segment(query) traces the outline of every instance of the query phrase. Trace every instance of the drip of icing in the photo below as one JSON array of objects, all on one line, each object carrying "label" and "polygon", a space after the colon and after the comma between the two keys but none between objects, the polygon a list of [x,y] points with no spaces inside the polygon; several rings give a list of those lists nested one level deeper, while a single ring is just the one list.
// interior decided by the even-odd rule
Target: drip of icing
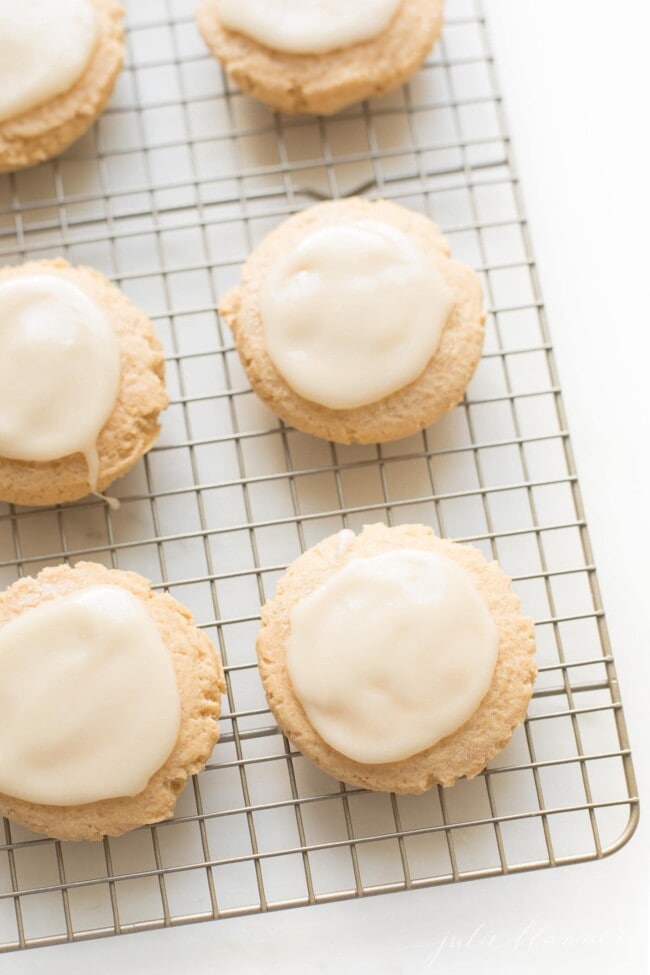
[{"label": "drip of icing", "polygon": [[91,493],[96,494],[103,499],[103,495],[96,490],[99,476],[99,458],[95,440],[91,446],[86,445],[82,452],[87,466],[88,474],[88,482],[91,488]]},{"label": "drip of icing", "polygon": [[121,507],[121,502],[119,499],[103,494],[99,492],[91,492],[93,496],[97,498],[106,504],[111,511],[119,511]]},{"label": "drip of icing", "polygon": [[348,529],[342,529],[338,534],[338,554],[343,555],[352,543],[356,536],[352,530]]},{"label": "drip of icing", "polygon": [[16,460],[40,462],[57,460],[76,453],[83,454],[88,470],[89,492],[97,492],[99,469],[97,441],[100,432],[113,411],[120,386],[120,350],[116,334],[103,309],[80,288],[63,276],[43,273],[9,278],[0,284],[0,456]]}]

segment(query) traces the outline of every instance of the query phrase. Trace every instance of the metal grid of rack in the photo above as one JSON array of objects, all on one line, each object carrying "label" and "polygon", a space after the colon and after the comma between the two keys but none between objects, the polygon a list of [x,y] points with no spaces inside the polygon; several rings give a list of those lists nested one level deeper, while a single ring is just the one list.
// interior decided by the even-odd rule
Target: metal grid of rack
[{"label": "metal grid of rack", "polygon": [[[58,160],[0,179],[0,252],[4,263],[60,254],[103,271],[152,315],[165,345],[171,398],[159,445],[112,490],[123,502],[118,512],[93,499],[53,509],[20,509],[0,504],[0,585],[59,561],[89,559],[141,572],[187,604],[222,652],[229,681],[221,738],[208,766],[183,793],[173,820],[98,844],[63,844],[36,836],[5,821],[0,832],[0,951],[600,859],[622,845],[635,829],[637,802],[628,742],[536,275],[482,12],[475,0],[449,0],[445,35],[420,72],[401,91],[326,119],[277,117],[234,89],[204,48],[193,22],[191,0],[141,0],[128,6],[129,55],[112,105],[89,134]],[[424,521],[449,538],[470,542],[501,562],[537,625],[539,676],[527,719],[503,753],[477,778],[418,797],[398,797],[345,788],[310,765],[277,731],[265,703],[253,655],[259,608],[287,563],[325,534],[379,520],[392,524]],[[483,360],[462,404],[421,435],[379,447],[339,447],[285,428],[254,396],[214,309],[222,292],[237,280],[239,264],[262,235],[291,213],[313,202],[355,193],[386,197],[433,216],[450,239],[455,256],[475,266],[482,276],[490,314]]]}]

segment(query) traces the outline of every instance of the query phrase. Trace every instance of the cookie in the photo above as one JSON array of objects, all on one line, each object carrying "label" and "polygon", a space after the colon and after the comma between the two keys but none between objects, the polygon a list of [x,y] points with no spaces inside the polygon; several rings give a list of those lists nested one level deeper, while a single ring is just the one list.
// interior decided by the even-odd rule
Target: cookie
[{"label": "cookie", "polygon": [[[29,794],[51,796],[55,803],[13,797],[0,791],[0,814],[36,832],[64,840],[97,840],[169,818],[188,777],[202,769],[217,741],[221,694],[226,690],[220,658],[208,638],[193,624],[190,612],[169,595],[153,592],[148,581],[135,573],[110,570],[99,564],[81,562],[72,568],[66,565],[44,569],[37,577],[18,580],[0,596],[0,671],[4,675],[0,695],[5,695],[0,721],[4,735],[3,754],[0,758],[0,784],[9,776]],[[95,607],[80,623],[66,618],[38,620],[39,612],[69,613],[70,600],[100,600],[107,595],[125,614],[120,625],[130,627],[131,639],[125,641],[119,629],[109,635],[115,640],[101,666],[96,663],[100,651],[93,643],[89,654],[83,643],[93,626],[102,626]],[[153,727],[167,707],[171,719],[160,726],[168,736],[168,744],[162,743],[164,759],[138,793],[66,804],[66,793],[89,799],[87,793],[108,792],[114,776],[121,784],[152,760],[157,744]],[[53,676],[15,661],[16,647],[38,654],[44,671],[55,653],[62,655]],[[24,642],[25,634],[16,631],[17,624],[44,627],[46,647]],[[16,726],[31,739],[31,752],[20,737],[13,751],[8,730]],[[75,638],[82,642],[71,647],[83,660],[81,665],[62,656]],[[139,659],[139,625],[145,626],[144,657]],[[160,659],[150,656],[150,640],[158,640]],[[63,714],[57,692],[73,702]],[[66,641],[56,642],[59,626],[67,626]],[[15,754],[28,756],[29,769],[22,768]],[[56,716],[47,726],[41,712],[42,708]],[[17,694],[21,695],[20,708],[11,708]],[[135,611],[135,628],[127,614]],[[103,607],[113,616],[112,602]],[[164,668],[170,669],[173,691]],[[8,667],[15,680],[7,680]],[[98,745],[97,755],[89,745]]]},{"label": "cookie", "polygon": [[[123,8],[113,0],[67,0],[53,4],[43,0],[21,0],[20,4],[2,0],[0,7],[0,23],[7,47],[1,74],[11,98],[0,98],[0,172],[12,171],[36,164],[59,154],[86,131],[104,109],[110,98],[124,59]],[[50,59],[52,64],[46,73],[41,66]]]},{"label": "cookie", "polygon": [[[436,225],[427,218],[388,201],[354,198],[319,204],[294,215],[269,234],[250,255],[243,268],[241,283],[223,297],[218,311],[231,329],[242,362],[255,393],[281,418],[301,431],[341,443],[375,443],[413,435],[459,403],[479,360],[483,344],[485,316],[480,282],[474,271],[450,257],[449,244]],[[283,345],[282,356],[270,355],[269,322],[275,325]],[[285,306],[273,308],[276,294]],[[313,374],[316,378],[310,387],[303,385]]]},{"label": "cookie", "polygon": [[[296,560],[278,584],[275,596],[263,607],[257,647],[258,664],[270,708],[281,730],[308,759],[342,782],[372,790],[418,794],[437,784],[450,787],[461,776],[475,777],[507,743],[515,727],[524,719],[536,672],[533,620],[520,614],[520,599],[511,592],[508,578],[494,561],[488,564],[479,550],[437,538],[431,529],[419,524],[390,528],[377,524],[366,526],[358,537],[346,531],[325,539]],[[407,727],[405,736],[397,714],[409,725],[410,713],[423,704],[425,725],[431,717],[448,723],[447,705],[464,693],[465,677],[456,669],[452,653],[441,654],[442,670],[436,677],[432,691],[439,699],[429,715],[419,694],[430,675],[419,670],[402,674],[417,618],[387,617],[389,625],[399,622],[387,659],[381,658],[385,669],[359,679],[363,667],[353,648],[350,679],[342,690],[335,682],[346,675],[327,673],[337,650],[320,645],[320,632],[313,632],[321,682],[321,701],[304,698],[320,720],[319,708],[334,718],[346,753],[332,746],[315,728],[293,686],[294,673],[303,691],[304,675],[295,664],[295,653],[312,653],[305,643],[304,610],[315,597],[317,602],[344,571],[364,572],[365,589],[347,585],[345,597],[328,604],[328,615],[320,615],[324,636],[330,636],[332,622],[348,624],[351,609],[360,608],[359,625],[371,634],[380,621],[367,613],[367,571],[376,572],[376,560],[397,554],[426,561],[431,555],[463,576],[492,621],[480,620],[480,608],[456,602],[455,584],[445,592],[456,608],[444,623],[453,641],[455,629],[468,623],[470,637],[483,626],[487,635],[486,655],[476,658],[469,671],[480,696],[481,681],[488,675],[487,691],[462,725],[418,752],[389,762],[363,761],[350,757],[350,750],[374,756],[396,750],[395,737],[406,750],[422,727]],[[377,614],[397,600],[397,611],[419,612],[418,599],[430,599],[429,591],[419,592],[410,606],[409,587],[423,588],[419,561],[404,590],[378,590]],[[496,659],[490,661],[490,627],[496,633]],[[435,640],[429,637],[421,663],[434,651]],[[475,654],[471,639],[461,647],[463,653]],[[294,654],[291,678],[288,666],[288,651]],[[345,710],[357,700],[360,714]],[[300,647],[295,645],[294,626],[299,628]],[[379,654],[384,640],[380,633],[375,651]],[[367,720],[374,734],[365,735]],[[416,635],[428,631],[416,626]],[[360,643],[368,642],[361,632]]]},{"label": "cookie", "polygon": [[[257,21],[261,11],[249,0],[234,0],[225,5],[217,0],[200,0],[195,17],[205,42],[233,80],[242,90],[277,110],[288,114],[309,113],[328,115],[352,103],[391,92],[414,74],[441,33],[444,0],[381,0],[366,4],[332,3],[318,13],[327,20],[324,24],[295,22],[306,14],[296,3],[262,4],[268,16],[261,29]],[[341,19],[353,17],[354,21],[343,34],[340,29]],[[378,30],[362,26],[364,18]]]},{"label": "cookie", "polygon": [[[169,402],[164,382],[164,362],[162,349],[149,318],[99,272],[85,266],[73,267],[62,259],[30,262],[18,267],[6,267],[0,271],[0,500],[25,505],[47,505],[74,500],[93,492],[100,492],[131,468],[154,443],[159,433],[159,415]],[[74,325],[76,359],[70,353],[70,334]]]}]

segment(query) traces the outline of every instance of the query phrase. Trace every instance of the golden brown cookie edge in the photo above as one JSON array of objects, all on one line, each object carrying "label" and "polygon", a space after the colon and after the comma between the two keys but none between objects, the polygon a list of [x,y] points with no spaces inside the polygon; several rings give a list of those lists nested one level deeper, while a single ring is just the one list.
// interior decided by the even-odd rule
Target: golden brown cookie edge
[{"label": "golden brown cookie edge", "polygon": [[296,55],[272,50],[241,34],[224,28],[220,23],[214,0],[200,0],[195,12],[198,27],[209,49],[240,88],[253,97],[286,114],[309,113],[328,115],[356,102],[388,93],[402,84],[417,71],[442,31],[444,0],[404,0],[388,27],[378,36],[362,43],[321,55]]}]

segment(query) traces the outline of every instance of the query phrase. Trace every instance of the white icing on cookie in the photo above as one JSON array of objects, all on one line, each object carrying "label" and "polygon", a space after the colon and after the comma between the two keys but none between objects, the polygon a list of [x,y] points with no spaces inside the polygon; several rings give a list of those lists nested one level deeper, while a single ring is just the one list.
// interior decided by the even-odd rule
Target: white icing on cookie
[{"label": "white icing on cookie", "polygon": [[98,29],[96,10],[90,0],[0,0],[0,123],[45,104],[72,87],[85,71],[97,43]]},{"label": "white icing on cookie", "polygon": [[355,558],[293,607],[286,647],[286,663],[291,684],[311,724],[324,740],[343,755],[369,765],[403,760],[433,745],[462,726],[478,708],[489,687],[498,653],[498,631],[485,603],[467,572],[448,556],[416,550],[402,549],[367,558]]},{"label": "white icing on cookie", "polygon": [[117,586],[95,586],[65,597],[49,600],[0,626],[0,792],[30,802],[63,806],[139,794],[172,752],[180,729],[180,699],[172,658],[154,622],[140,599]]},{"label": "white icing on cookie", "polygon": [[78,452],[84,454],[88,467],[89,491],[96,491],[99,468],[96,441],[101,430],[113,411],[119,390],[121,372],[119,343],[116,334],[101,307],[72,282],[53,274],[37,274],[10,278],[0,283],[0,456],[23,461],[53,461]]},{"label": "white icing on cookie", "polygon": [[218,17],[225,27],[243,34],[269,48],[286,53],[301,54],[320,54],[354,45],[378,36],[387,28],[399,7],[401,0],[293,0],[218,0]]},{"label": "white icing on cookie", "polygon": [[441,334],[453,306],[453,295],[431,257],[403,232],[386,223],[371,219],[329,225],[313,231],[280,259],[268,273],[260,290],[260,306],[266,346],[273,363],[292,389],[307,400],[334,409],[350,409],[371,404],[408,385],[422,373],[439,345]]}]

